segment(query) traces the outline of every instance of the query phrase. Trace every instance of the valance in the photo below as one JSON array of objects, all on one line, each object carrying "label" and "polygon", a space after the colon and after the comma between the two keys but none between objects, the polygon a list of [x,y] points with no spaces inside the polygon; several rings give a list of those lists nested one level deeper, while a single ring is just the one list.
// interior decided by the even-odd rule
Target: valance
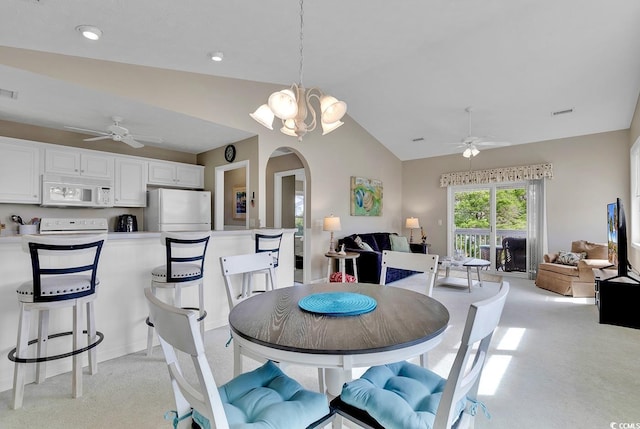
[{"label": "valance", "polygon": [[547,178],[550,179],[553,177],[553,170],[551,162],[543,164],[498,168],[482,170],[445,173],[441,175],[440,182],[440,186],[444,187],[457,185],[482,184],[525,181]]}]

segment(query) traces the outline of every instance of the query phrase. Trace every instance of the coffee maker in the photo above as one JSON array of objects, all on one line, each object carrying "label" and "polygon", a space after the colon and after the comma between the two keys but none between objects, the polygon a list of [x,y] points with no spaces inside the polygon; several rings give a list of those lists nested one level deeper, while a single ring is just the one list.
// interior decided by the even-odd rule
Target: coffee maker
[{"label": "coffee maker", "polygon": [[117,232],[134,232],[138,231],[137,219],[135,215],[131,214],[124,214],[117,217],[116,221],[115,230]]}]

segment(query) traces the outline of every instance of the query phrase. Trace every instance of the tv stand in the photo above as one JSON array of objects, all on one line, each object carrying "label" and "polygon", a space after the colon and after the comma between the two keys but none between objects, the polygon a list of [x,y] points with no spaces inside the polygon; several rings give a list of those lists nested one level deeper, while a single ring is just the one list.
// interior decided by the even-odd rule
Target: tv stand
[{"label": "tv stand", "polygon": [[640,306],[640,278],[631,272],[626,275],[619,276],[616,270],[594,269],[596,297],[596,304],[599,310],[599,323],[622,326],[640,329],[640,313],[637,308]]}]

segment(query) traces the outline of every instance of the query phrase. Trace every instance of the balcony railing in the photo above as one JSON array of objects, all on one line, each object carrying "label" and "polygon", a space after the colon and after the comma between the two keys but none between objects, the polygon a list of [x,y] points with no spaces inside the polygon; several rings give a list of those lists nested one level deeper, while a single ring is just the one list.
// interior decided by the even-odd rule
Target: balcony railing
[{"label": "balcony railing", "polygon": [[[454,254],[459,252],[468,257],[489,260],[489,254],[491,233],[488,229],[470,228],[461,228],[455,230],[454,245]],[[502,266],[502,241],[504,237],[526,238],[527,231],[523,230],[506,230],[500,229],[496,231],[496,269]]]}]

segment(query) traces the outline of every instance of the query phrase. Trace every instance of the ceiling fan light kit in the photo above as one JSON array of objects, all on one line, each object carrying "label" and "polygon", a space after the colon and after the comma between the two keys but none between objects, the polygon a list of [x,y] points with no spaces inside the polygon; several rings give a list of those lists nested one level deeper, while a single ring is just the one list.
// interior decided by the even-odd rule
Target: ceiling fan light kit
[{"label": "ceiling fan light kit", "polygon": [[470,106],[464,108],[468,115],[468,133],[466,138],[462,140],[462,145],[460,146],[465,148],[462,154],[463,158],[471,158],[477,156],[480,152],[477,146],[479,145],[494,146],[505,146],[510,145],[510,143],[504,142],[494,142],[486,141],[481,137],[473,136],[471,133],[471,114],[474,109]]},{"label": "ceiling fan light kit", "polygon": [[346,103],[324,93],[318,88],[305,89],[302,83],[303,71],[303,37],[304,21],[303,0],[300,0],[300,49],[299,84],[294,84],[289,88],[277,91],[270,95],[267,104],[263,104],[254,112],[249,115],[259,123],[269,129],[273,131],[273,121],[276,116],[282,121],[281,132],[286,135],[296,137],[301,141],[304,135],[314,130],[317,125],[317,113],[311,102],[314,97],[319,105],[320,113],[320,121],[324,135],[343,125],[342,118],[346,113],[347,109]]}]

